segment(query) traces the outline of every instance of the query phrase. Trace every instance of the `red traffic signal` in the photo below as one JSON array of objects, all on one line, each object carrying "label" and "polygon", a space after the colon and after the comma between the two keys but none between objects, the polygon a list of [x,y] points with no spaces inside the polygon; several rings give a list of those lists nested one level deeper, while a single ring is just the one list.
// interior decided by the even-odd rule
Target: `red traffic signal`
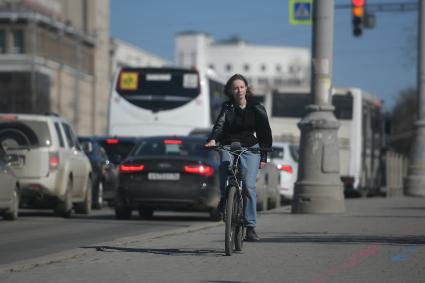
[{"label": "red traffic signal", "polygon": [[352,5],[356,7],[364,7],[365,5],[365,0],[352,0]]}]

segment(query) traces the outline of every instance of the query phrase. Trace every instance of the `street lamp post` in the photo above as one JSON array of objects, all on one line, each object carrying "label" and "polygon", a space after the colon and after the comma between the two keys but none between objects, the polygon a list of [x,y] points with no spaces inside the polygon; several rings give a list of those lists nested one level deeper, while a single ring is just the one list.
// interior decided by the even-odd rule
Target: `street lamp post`
[{"label": "street lamp post", "polygon": [[425,115],[425,18],[425,6],[422,0],[417,1],[419,5],[418,24],[418,57],[417,82],[418,100],[417,107],[417,120],[415,124],[415,135],[413,145],[410,153],[407,177],[405,178],[404,191],[406,195],[415,196],[425,196]]},{"label": "street lamp post", "polygon": [[345,211],[345,206],[342,183],[340,179],[339,164],[339,146],[337,132],[340,124],[333,113],[334,108],[331,102],[332,78],[333,32],[333,18],[334,0],[322,0],[313,2],[313,23],[311,85],[313,104],[308,106],[309,113],[304,117],[298,125],[301,131],[299,175],[296,183],[292,208],[292,213],[340,213]]}]

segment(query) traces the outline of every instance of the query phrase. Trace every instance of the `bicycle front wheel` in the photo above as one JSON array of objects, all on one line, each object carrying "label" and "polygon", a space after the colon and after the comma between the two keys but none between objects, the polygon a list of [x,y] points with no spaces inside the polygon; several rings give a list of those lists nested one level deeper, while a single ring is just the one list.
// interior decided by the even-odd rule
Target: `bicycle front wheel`
[{"label": "bicycle front wheel", "polygon": [[228,256],[232,255],[235,245],[234,239],[236,224],[237,226],[237,213],[235,213],[235,208],[237,207],[236,202],[236,187],[232,186],[228,190],[226,206],[225,219],[225,254]]},{"label": "bicycle front wheel", "polygon": [[240,197],[239,194],[236,194],[236,199],[234,200],[235,204],[234,210],[233,214],[235,215],[236,219],[234,239],[235,243],[235,251],[242,251],[243,245],[244,231],[243,220],[244,222],[243,215],[243,201]]}]

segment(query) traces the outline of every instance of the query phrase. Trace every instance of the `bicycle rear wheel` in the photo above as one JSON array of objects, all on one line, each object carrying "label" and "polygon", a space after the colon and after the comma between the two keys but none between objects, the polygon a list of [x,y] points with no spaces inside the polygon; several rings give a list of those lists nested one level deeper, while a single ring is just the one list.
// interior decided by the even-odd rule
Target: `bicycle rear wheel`
[{"label": "bicycle rear wheel", "polygon": [[235,247],[235,230],[237,222],[237,214],[235,213],[236,201],[236,187],[233,186],[228,189],[226,208],[225,219],[225,254],[228,256],[232,255],[233,251]]}]

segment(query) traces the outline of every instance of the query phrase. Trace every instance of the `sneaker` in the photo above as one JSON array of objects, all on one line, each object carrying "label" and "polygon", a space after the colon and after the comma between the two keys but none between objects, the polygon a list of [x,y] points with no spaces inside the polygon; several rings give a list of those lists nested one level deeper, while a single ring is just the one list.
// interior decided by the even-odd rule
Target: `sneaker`
[{"label": "sneaker", "polygon": [[256,241],[260,240],[260,239],[256,232],[254,227],[247,227],[246,232],[245,241]]}]

